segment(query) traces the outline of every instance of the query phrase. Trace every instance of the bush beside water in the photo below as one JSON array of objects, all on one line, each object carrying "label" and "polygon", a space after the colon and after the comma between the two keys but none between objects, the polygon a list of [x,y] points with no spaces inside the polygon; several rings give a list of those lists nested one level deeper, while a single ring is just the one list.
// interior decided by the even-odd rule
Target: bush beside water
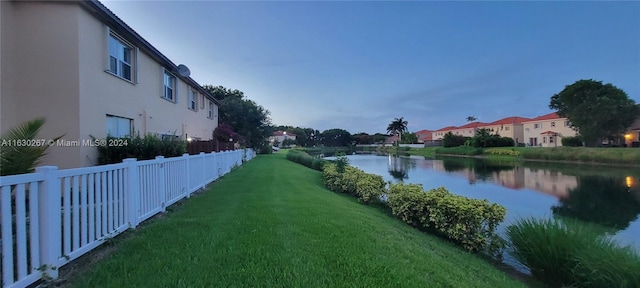
[{"label": "bush beside water", "polygon": [[351,166],[346,166],[343,173],[339,171],[339,166],[335,163],[329,163],[323,166],[322,174],[325,186],[335,192],[350,194],[358,198],[361,202],[370,203],[379,201],[383,195],[387,195],[387,206],[391,208],[392,214],[409,224],[417,228],[432,232],[457,244],[466,250],[472,252],[484,251],[494,255],[500,255],[505,242],[496,233],[496,228],[504,219],[507,209],[497,204],[491,204],[486,200],[477,200],[453,194],[442,187],[425,192],[421,185],[413,184],[390,184],[390,190],[385,189],[386,184],[381,176],[366,173],[359,169]]},{"label": "bush beside water", "polygon": [[552,287],[574,286],[579,287],[640,287],[640,256],[632,247],[620,247],[593,225],[572,221],[565,224],[556,219],[532,219],[522,219],[507,228],[507,232],[514,257],[530,269],[533,275]]},{"label": "bush beside water", "polygon": [[286,158],[291,161],[301,164],[315,170],[322,171],[322,168],[326,160],[321,159],[313,157],[301,150],[292,149],[288,151]]}]

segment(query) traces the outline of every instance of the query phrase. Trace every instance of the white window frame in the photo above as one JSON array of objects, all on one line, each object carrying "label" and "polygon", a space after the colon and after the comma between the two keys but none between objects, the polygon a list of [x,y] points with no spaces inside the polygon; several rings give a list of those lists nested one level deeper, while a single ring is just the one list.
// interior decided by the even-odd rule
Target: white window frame
[{"label": "white window frame", "polygon": [[[178,81],[176,76],[165,69],[163,69],[162,80],[163,78],[163,90],[162,95],[161,97],[166,100],[175,103],[177,103],[178,87]],[[171,89],[172,94],[170,98],[167,94],[168,90],[166,89]],[[168,82],[174,86],[173,87],[169,87],[167,86]],[[173,79],[172,84],[171,82]]]},{"label": "white window frame", "polygon": [[[132,137],[134,129],[133,124],[133,119],[129,118],[123,117],[107,114],[106,117],[106,122],[107,134],[108,136],[121,138],[122,137]],[[121,130],[129,130],[127,131],[120,131],[121,128],[124,128]],[[122,127],[125,127],[128,126],[128,129]],[[116,130],[115,132],[110,130]]]},{"label": "white window frame", "polygon": [[[138,48],[128,42],[118,35],[107,28],[107,53],[106,68],[105,72],[106,72],[121,79],[132,83],[136,83],[137,75],[137,60]],[[119,54],[120,50],[127,48],[129,57],[128,62],[125,58],[126,53]],[[124,66],[128,66],[129,73],[128,74],[129,78],[126,77]]]},{"label": "white window frame", "polygon": [[193,111],[197,111],[198,107],[197,98],[198,100],[198,93],[192,88],[189,89],[188,102],[188,109]]}]

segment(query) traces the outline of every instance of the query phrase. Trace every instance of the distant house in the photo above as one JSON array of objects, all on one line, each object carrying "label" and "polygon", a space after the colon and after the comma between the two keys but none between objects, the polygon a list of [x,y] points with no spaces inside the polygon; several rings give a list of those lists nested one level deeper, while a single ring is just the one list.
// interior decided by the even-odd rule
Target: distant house
[{"label": "distant house", "polygon": [[533,120],[529,118],[520,117],[516,116],[513,116],[494,121],[480,127],[491,130],[492,134],[497,134],[503,137],[508,137],[513,139],[515,143],[525,143],[524,131],[524,127],[523,122]]},{"label": "distant house", "polygon": [[625,141],[626,147],[640,147],[640,116],[627,130],[624,135],[624,139]]},{"label": "distant house", "polygon": [[296,139],[296,135],[285,131],[275,131],[269,138],[269,142],[270,142],[272,146],[277,146],[282,145],[285,139],[286,140],[291,140],[295,141]]},{"label": "distant house", "polygon": [[0,1],[2,57],[0,91],[2,102],[0,109],[0,132],[4,132],[20,123],[40,117],[46,117],[46,123],[38,137],[42,139],[50,139],[64,134],[64,141],[51,147],[42,165],[57,165],[60,169],[97,165],[98,149],[90,145],[91,137],[103,138],[109,135],[117,137],[130,136],[135,133],[157,135],[164,138],[209,140],[218,124],[218,101],[190,77],[187,66],[176,65],[97,0],[83,1]]},{"label": "distant house", "polygon": [[436,130],[432,132],[432,140],[442,140],[445,134],[454,130],[455,129],[459,128],[455,126],[448,126],[440,129]]},{"label": "distant house", "polygon": [[395,135],[391,135],[391,136],[386,137],[384,144],[386,145],[390,145],[394,144],[399,140],[399,136]]},{"label": "distant house", "polygon": [[451,129],[452,134],[461,136],[466,137],[474,137],[479,129],[483,128],[488,123],[478,122],[472,122],[456,128]]},{"label": "distant house", "polygon": [[418,138],[418,143],[424,143],[428,141],[432,141],[433,139],[433,134],[432,136],[433,131],[431,130],[419,130],[421,131],[416,132],[417,140]]},{"label": "distant house", "polygon": [[561,138],[566,137],[572,137],[577,135],[577,132],[572,128],[568,119],[561,117],[555,112],[536,117],[527,121],[523,121],[524,137],[525,142],[528,146],[553,147],[562,146]]}]

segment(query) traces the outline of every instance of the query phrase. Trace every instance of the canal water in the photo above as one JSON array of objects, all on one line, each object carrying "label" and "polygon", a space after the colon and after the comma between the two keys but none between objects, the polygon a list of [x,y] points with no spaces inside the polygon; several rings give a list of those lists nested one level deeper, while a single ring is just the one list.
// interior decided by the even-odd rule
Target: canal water
[{"label": "canal water", "polygon": [[568,164],[554,164],[538,162],[527,162],[520,164],[509,162],[498,162],[484,159],[453,157],[440,157],[436,159],[414,156],[349,155],[349,164],[370,173],[381,175],[386,181],[422,184],[426,190],[442,186],[456,194],[478,199],[485,199],[507,207],[507,217],[499,229],[502,235],[506,227],[518,219],[527,217],[546,218],[559,216],[575,218],[588,222],[598,224],[621,245],[632,245],[640,252],[640,169],[636,167],[632,168]]}]

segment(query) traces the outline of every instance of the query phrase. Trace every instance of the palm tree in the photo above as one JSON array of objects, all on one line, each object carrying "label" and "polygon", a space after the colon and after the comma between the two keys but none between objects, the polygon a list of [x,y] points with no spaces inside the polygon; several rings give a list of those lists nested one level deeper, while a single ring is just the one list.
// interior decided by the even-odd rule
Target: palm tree
[{"label": "palm tree", "polygon": [[399,138],[398,143],[398,145],[401,139],[401,136],[403,132],[407,132],[407,128],[408,122],[403,119],[403,117],[399,117],[401,118],[396,118],[389,124],[387,128],[387,132],[390,133],[398,135]]},{"label": "palm tree", "polygon": [[[38,133],[45,122],[45,118],[39,118],[31,121],[24,122],[6,132],[0,137],[0,141],[3,147],[0,150],[0,176],[20,174],[33,172],[35,168],[40,162],[45,155],[50,143],[43,143],[35,140]],[[49,140],[49,142],[56,141],[65,135]]]},{"label": "palm tree", "polygon": [[469,116],[465,119],[467,119],[467,122],[472,122],[477,120],[478,119],[474,116]]}]

